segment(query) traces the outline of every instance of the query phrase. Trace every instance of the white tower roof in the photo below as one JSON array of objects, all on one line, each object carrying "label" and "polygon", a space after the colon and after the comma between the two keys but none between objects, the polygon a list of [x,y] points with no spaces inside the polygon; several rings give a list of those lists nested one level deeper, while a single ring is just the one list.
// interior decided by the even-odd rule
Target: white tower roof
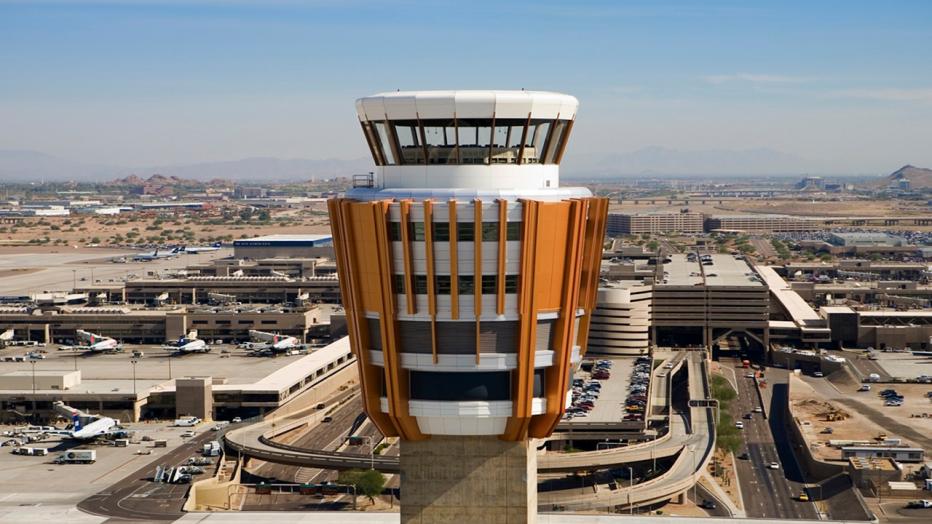
[{"label": "white tower roof", "polygon": [[572,96],[559,93],[538,91],[466,90],[444,91],[403,91],[382,93],[358,99],[355,103],[360,120],[375,121],[382,120],[447,119],[494,118],[525,119],[529,116],[534,119],[549,119],[574,120],[578,106],[578,100]]}]

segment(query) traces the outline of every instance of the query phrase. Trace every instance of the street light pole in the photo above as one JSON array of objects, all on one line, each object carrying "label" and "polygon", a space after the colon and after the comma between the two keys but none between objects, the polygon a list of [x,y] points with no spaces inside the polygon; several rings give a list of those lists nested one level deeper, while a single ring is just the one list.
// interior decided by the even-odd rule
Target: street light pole
[{"label": "street light pole", "polygon": [[362,436],[350,436],[350,439],[357,439],[364,440],[368,443],[370,450],[370,469],[374,471],[374,441],[371,435],[364,435]]},{"label": "street light pole", "polygon": [[136,366],[137,362],[138,362],[136,358],[132,358],[131,361],[133,369],[133,389],[134,401],[135,403],[137,393],[136,384]]},{"label": "street light pole", "polygon": [[[696,473],[696,456],[695,452],[697,448],[696,445],[693,445],[688,448],[691,454],[693,475],[697,474]],[[693,483],[693,498],[694,502],[697,502],[696,487],[697,481]]]},{"label": "street light pole", "polygon": [[632,515],[634,510],[632,501],[633,479],[633,467],[629,466],[629,481],[628,492],[629,510],[629,514]]},{"label": "street light pole", "polygon": [[30,363],[32,366],[32,394],[33,416],[34,416],[37,409],[36,390],[35,370],[36,362],[36,358],[30,358]]}]

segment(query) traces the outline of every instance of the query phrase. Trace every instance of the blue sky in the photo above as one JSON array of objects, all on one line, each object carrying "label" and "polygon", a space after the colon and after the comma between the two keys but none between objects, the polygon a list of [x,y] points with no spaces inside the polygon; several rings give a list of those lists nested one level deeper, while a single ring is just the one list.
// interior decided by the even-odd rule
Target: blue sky
[{"label": "blue sky", "polygon": [[354,115],[353,99],[383,90],[448,88],[545,89],[574,93],[582,102],[570,154],[578,157],[627,152],[654,145],[685,150],[770,148],[800,157],[816,172],[857,173],[889,172],[905,163],[932,166],[932,2],[654,1],[504,2],[468,1],[402,2],[310,0],[112,0],[106,1],[0,0],[0,149],[30,149],[86,162],[132,165],[174,164],[265,156],[315,158],[353,158],[367,155]]}]

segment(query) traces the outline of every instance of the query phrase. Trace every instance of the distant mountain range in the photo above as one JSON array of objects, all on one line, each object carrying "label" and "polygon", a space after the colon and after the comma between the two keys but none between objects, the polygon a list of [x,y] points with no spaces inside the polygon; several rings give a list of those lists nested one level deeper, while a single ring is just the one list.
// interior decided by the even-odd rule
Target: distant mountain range
[{"label": "distant mountain range", "polygon": [[568,155],[560,170],[568,176],[598,178],[631,175],[771,175],[791,175],[825,171],[812,162],[786,153],[766,148],[739,150],[680,150],[657,146],[652,146],[626,153],[575,155]]},{"label": "distant mountain range", "polygon": [[232,161],[210,162],[186,165],[168,165],[148,167],[127,167],[80,163],[34,151],[20,151],[0,150],[0,182],[29,182],[54,181],[103,181],[132,176],[147,178],[153,174],[202,181],[222,179],[240,182],[251,181],[294,181],[329,178],[364,173],[375,168],[369,158],[348,159],[284,159],[265,157],[249,158]]},{"label": "distant mountain range", "polygon": [[882,189],[892,185],[895,186],[899,181],[904,179],[908,180],[912,189],[932,188],[932,169],[915,167],[911,165],[906,165],[887,176],[872,182],[868,185],[877,189]]},{"label": "distant mountain range", "polygon": [[[0,182],[76,181],[102,181],[134,175],[145,178],[157,174],[205,182],[214,179],[223,179],[238,182],[258,181],[281,182],[349,176],[368,172],[375,168],[368,157],[352,159],[285,159],[266,157],[192,164],[130,167],[80,163],[34,151],[0,151]],[[579,154],[569,153],[560,168],[564,177],[594,179],[633,176],[702,176],[793,175],[831,173],[824,165],[769,148],[738,150],[680,150],[658,146],[651,146],[627,153]],[[932,184],[920,176],[906,175],[916,187]]]}]

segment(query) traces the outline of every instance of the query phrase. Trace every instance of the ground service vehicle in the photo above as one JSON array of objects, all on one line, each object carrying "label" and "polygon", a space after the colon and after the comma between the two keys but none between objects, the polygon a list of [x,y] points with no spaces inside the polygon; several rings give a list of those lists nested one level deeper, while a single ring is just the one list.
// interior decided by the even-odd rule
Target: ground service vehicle
[{"label": "ground service vehicle", "polygon": [[12,453],[14,454],[30,456],[46,456],[48,453],[48,449],[46,448],[20,447],[12,449]]},{"label": "ground service vehicle", "polygon": [[59,464],[88,464],[96,462],[96,450],[76,449],[72,449],[60,455],[56,458],[55,462]]}]

